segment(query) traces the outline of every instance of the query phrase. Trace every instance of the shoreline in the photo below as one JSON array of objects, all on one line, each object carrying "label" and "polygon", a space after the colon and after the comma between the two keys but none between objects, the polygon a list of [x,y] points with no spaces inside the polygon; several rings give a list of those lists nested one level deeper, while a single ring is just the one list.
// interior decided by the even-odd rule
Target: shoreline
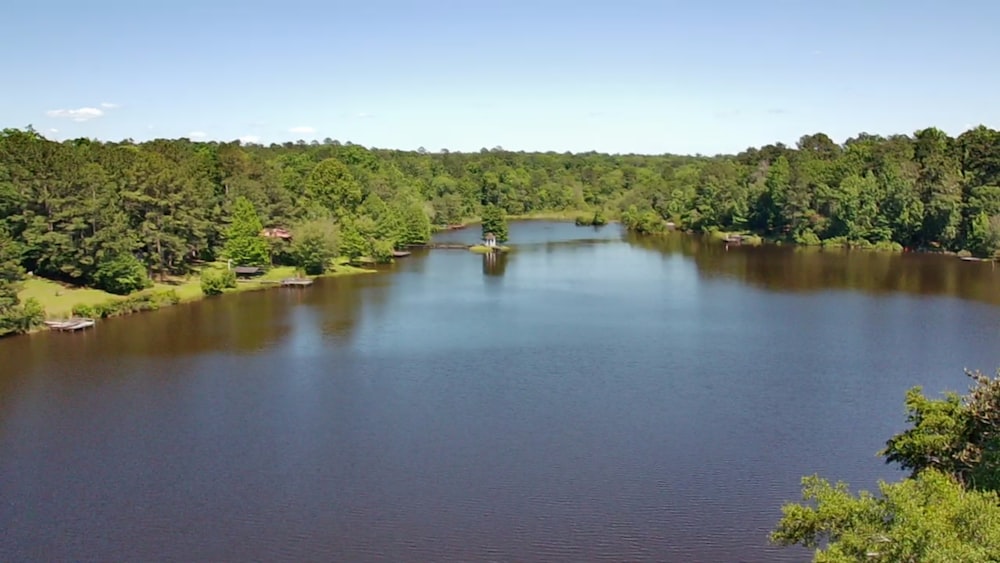
[{"label": "shoreline", "polygon": [[[124,296],[112,294],[89,287],[73,287],[54,280],[37,277],[28,278],[22,282],[25,287],[19,293],[20,299],[37,298],[45,310],[45,321],[60,320],[79,315],[73,312],[78,309],[109,307],[112,303],[133,300],[137,307],[92,316],[98,319],[126,316],[199,301],[217,295],[207,295],[201,290],[200,269],[197,274],[155,282],[153,287]],[[645,238],[656,238],[669,234],[701,237],[720,244],[735,244],[727,242],[729,236],[752,237],[757,240],[734,243],[741,246],[789,246],[802,249],[853,251],[898,254],[924,254],[955,258],[974,263],[996,262],[996,259],[965,256],[961,253],[931,248],[895,249],[834,244],[807,245],[786,240],[732,231],[698,232],[670,229],[661,233],[642,233],[626,231],[633,235]],[[308,280],[378,273],[380,269],[369,269],[351,265],[345,258],[338,258],[330,271],[317,275],[297,275],[294,266],[276,266],[263,276],[253,279],[237,279],[236,287],[224,289],[220,295],[257,291],[281,287],[280,279],[297,276]],[[509,221],[546,221],[572,223],[579,213],[552,212],[509,216]],[[466,218],[459,224],[436,228],[435,233],[467,228],[480,222],[479,218]],[[35,334],[50,330],[44,324],[20,334]],[[78,294],[78,301],[69,301],[64,293]],[[617,220],[609,220],[607,225],[621,223]],[[591,225],[576,225],[583,228]]]},{"label": "shoreline", "polygon": [[[561,211],[530,213],[526,214],[509,215],[505,216],[507,221],[535,221],[574,222],[579,216],[593,213],[593,211],[581,210],[573,211]],[[450,230],[459,230],[483,223],[480,217],[465,217],[458,223],[446,225],[436,225],[432,227],[435,233],[442,232],[446,232]],[[608,219],[606,224],[613,224],[620,223],[619,219]],[[590,225],[579,225],[582,226],[592,226]]]},{"label": "shoreline", "polygon": [[[98,320],[128,316],[174,306],[188,304],[219,296],[272,289],[282,287],[279,278],[295,276],[295,268],[281,267],[274,268],[279,274],[259,279],[237,280],[236,287],[224,289],[219,295],[206,295],[201,289],[200,274],[182,279],[155,282],[153,287],[127,295],[117,295],[87,287],[70,288],[55,280],[36,277],[24,281],[33,286],[18,293],[22,299],[33,297],[40,300],[45,307],[45,295],[35,295],[53,291],[55,300],[62,298],[66,294],[81,293],[81,301],[71,304],[51,305],[45,309],[45,321],[54,321],[77,316],[73,311],[82,308],[92,308],[133,299],[139,301],[146,300],[153,304],[148,307],[106,315],[97,315],[92,318]],[[300,275],[302,279],[314,280],[319,279],[378,273],[379,270],[362,268],[351,265],[339,258],[333,269],[318,275]],[[6,335],[12,337],[51,331],[46,325],[42,324],[23,333]]]}]

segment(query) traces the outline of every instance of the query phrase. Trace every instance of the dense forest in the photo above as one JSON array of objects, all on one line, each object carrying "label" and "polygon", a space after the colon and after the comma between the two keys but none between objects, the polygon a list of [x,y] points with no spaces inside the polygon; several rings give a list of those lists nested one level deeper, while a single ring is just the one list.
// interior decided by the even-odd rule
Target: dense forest
[{"label": "dense forest", "polygon": [[[30,128],[0,133],[0,333],[20,331],[39,319],[38,304],[19,303],[16,284],[26,273],[123,294],[144,288],[152,278],[188,273],[196,264],[225,258],[243,264],[290,263],[311,271],[322,270],[331,255],[387,261],[395,248],[427,241],[432,223],[445,226],[478,217],[519,216],[551,212],[620,219],[628,228],[645,234],[663,231],[669,223],[695,231],[743,231],[804,244],[963,251],[991,257],[1000,245],[1000,132],[981,126],[954,138],[934,128],[888,138],[863,133],[839,146],[823,133],[803,136],[794,148],[778,144],[749,149],[735,156],[626,155],[510,152],[499,148],[471,153],[383,150],[332,141],[262,145],[174,140],[103,142],[85,139],[51,142]],[[284,227],[294,234],[292,242],[259,236],[262,227]]]}]

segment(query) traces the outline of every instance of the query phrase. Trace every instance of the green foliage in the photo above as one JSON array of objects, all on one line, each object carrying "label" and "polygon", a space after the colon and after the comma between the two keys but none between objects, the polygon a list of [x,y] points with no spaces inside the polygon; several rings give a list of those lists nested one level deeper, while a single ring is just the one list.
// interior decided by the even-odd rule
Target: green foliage
[{"label": "green foliage", "polygon": [[291,247],[291,253],[295,265],[301,268],[309,275],[318,275],[323,273],[329,265],[331,260],[336,257],[340,247],[340,236],[335,224],[328,220],[315,220],[298,225],[294,230],[295,235]]},{"label": "green foliage", "polygon": [[631,206],[622,214],[622,224],[629,230],[641,234],[656,234],[661,233],[666,230],[666,225],[662,218],[653,210],[647,210],[641,213],[635,206]]},{"label": "green foliage", "polygon": [[575,220],[575,224],[578,226],[601,226],[607,224],[607,220],[601,210],[597,209],[592,215],[578,215]]},{"label": "green foliage", "polygon": [[972,487],[1000,490],[1000,378],[990,378],[978,372],[967,372],[975,383],[968,395],[961,397],[951,392],[943,398],[934,400],[926,398],[919,387],[907,392],[906,403],[910,428],[890,439],[882,453],[887,460],[911,471],[915,475],[926,469],[936,469],[952,475],[960,482]]},{"label": "green foliage", "polygon": [[387,263],[392,261],[394,248],[390,241],[380,240],[373,240],[370,245],[369,256],[378,263]]},{"label": "green foliage", "polygon": [[368,242],[361,234],[354,221],[346,221],[342,224],[341,231],[341,240],[340,251],[342,255],[353,261],[358,259],[366,255],[368,251]]},{"label": "green foliage", "polygon": [[950,393],[942,400],[930,400],[924,396],[920,387],[915,387],[907,392],[905,404],[909,414],[906,421],[913,426],[902,433],[891,438],[881,454],[886,456],[888,462],[897,463],[904,469],[912,470],[914,474],[922,470],[932,468],[954,474],[967,470],[967,465],[959,461],[959,455],[966,445],[967,410],[963,404],[960,396],[956,393]]},{"label": "green foliage", "polygon": [[0,312],[0,335],[25,333],[41,325],[45,317],[45,313],[40,303],[35,298],[29,298],[25,302],[7,308]]},{"label": "green foliage", "polygon": [[457,193],[447,193],[431,201],[435,212],[434,219],[435,224],[440,225],[448,225],[461,223],[465,215],[465,203],[461,195]]},{"label": "green foliage", "polygon": [[202,292],[206,295],[217,295],[223,293],[225,289],[230,289],[235,288],[237,283],[235,273],[229,269],[224,270],[210,269],[206,269],[201,272],[200,283]]},{"label": "green foliage", "polygon": [[41,323],[44,318],[44,312],[37,300],[29,299],[22,304],[18,297],[18,293],[24,272],[19,263],[22,249],[9,235],[6,230],[0,227],[0,336],[27,332]]},{"label": "green foliage", "polygon": [[798,244],[808,246],[818,246],[822,244],[822,242],[812,229],[808,229],[808,228],[795,234],[794,241]]},{"label": "green foliage", "polygon": [[919,561],[962,562],[995,561],[1000,553],[1000,444],[1000,376],[991,378],[977,372],[969,372],[974,384],[966,396],[948,393],[941,399],[927,399],[918,386],[906,394],[909,428],[888,440],[885,450],[880,452],[888,461],[911,471],[910,477],[896,484],[881,483],[879,497],[863,492],[854,497],[843,483],[834,485],[816,476],[803,479],[803,504],[791,503],[783,507],[783,516],[771,537],[772,541],[784,545],[800,544],[812,548],[826,546],[816,551],[814,561]]},{"label": "green foliage", "polygon": [[966,243],[967,247],[974,255],[982,257],[992,257],[1000,246],[1000,232],[994,229],[994,223],[991,223],[990,218],[985,211],[981,211],[972,218],[966,238]]},{"label": "green foliage", "polygon": [[94,275],[94,283],[97,288],[119,295],[126,295],[152,286],[152,282],[147,275],[146,268],[139,259],[130,254],[123,254],[110,257],[101,262]]},{"label": "green foliage", "polygon": [[354,215],[358,207],[364,199],[364,193],[361,185],[346,165],[337,159],[327,158],[318,163],[309,174],[306,180],[306,196],[311,200],[316,202],[325,208],[341,217]]},{"label": "green foliage", "polygon": [[[120,256],[135,256],[151,275],[188,274],[200,264],[225,255],[243,266],[295,261],[281,239],[260,240],[260,225],[288,225],[333,217],[343,232],[345,256],[375,255],[375,241],[390,242],[395,248],[427,241],[430,210],[436,225],[456,224],[479,212],[502,242],[506,237],[502,216],[551,212],[571,217],[588,208],[602,211],[579,221],[600,224],[602,212],[621,217],[626,228],[641,233],[660,233],[668,220],[689,230],[753,233],[783,240],[867,248],[967,249],[979,256],[994,256],[1000,241],[1000,132],[978,126],[953,139],[935,127],[888,138],[863,133],[838,146],[823,132],[802,136],[794,148],[776,144],[718,156],[568,154],[511,152],[499,148],[472,153],[378,150],[334,142],[256,146],[235,143],[193,143],[188,140],[56,143],[29,129],[0,131],[0,226],[18,248],[13,264],[36,275],[80,285],[104,285],[117,278],[100,269]],[[0,308],[9,306],[11,277],[0,276]]]},{"label": "green foliage", "polygon": [[400,245],[405,235],[405,226],[400,211],[396,208],[387,204],[378,194],[370,194],[358,210],[359,219],[356,223],[363,237],[369,240],[387,241],[393,247]]},{"label": "green foliage", "polygon": [[252,202],[244,197],[238,197],[234,202],[231,223],[226,233],[225,256],[232,261],[234,265],[247,266],[263,266],[269,264],[269,249],[266,241],[261,235],[263,225]]},{"label": "green foliage", "polygon": [[852,495],[843,482],[834,485],[816,476],[803,478],[803,499],[808,505],[790,504],[783,507],[783,517],[770,539],[781,545],[800,545],[817,549],[813,560],[817,562],[861,562],[866,561],[897,562],[910,561],[950,563],[995,561],[1000,549],[1000,500],[994,492],[967,491],[952,478],[940,472],[932,470],[895,484],[881,483],[879,497],[863,491],[857,496]]},{"label": "green foliage", "polygon": [[402,208],[402,212],[403,229],[400,241],[400,245],[420,245],[428,243],[431,237],[431,224],[429,219],[424,211],[423,206],[418,202],[412,202]]},{"label": "green foliage", "polygon": [[496,238],[497,243],[502,243],[507,242],[509,236],[506,215],[503,209],[496,205],[491,204],[484,207],[482,213],[482,236],[485,237],[488,233],[492,233]]},{"label": "green foliage", "polygon": [[180,298],[174,289],[162,291],[151,291],[134,294],[121,299],[110,300],[96,305],[85,305],[74,307],[72,312],[75,316],[107,318],[126,315],[138,312],[156,310],[162,307],[174,305],[180,302]]}]

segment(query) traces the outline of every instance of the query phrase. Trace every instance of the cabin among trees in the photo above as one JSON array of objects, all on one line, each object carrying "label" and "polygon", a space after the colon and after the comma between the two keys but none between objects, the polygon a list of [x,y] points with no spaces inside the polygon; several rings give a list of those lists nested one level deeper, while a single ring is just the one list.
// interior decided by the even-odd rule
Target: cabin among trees
[{"label": "cabin among trees", "polygon": [[292,234],[288,229],[280,227],[275,227],[262,229],[260,235],[266,238],[273,239],[277,239],[286,241],[290,241],[292,238]]}]

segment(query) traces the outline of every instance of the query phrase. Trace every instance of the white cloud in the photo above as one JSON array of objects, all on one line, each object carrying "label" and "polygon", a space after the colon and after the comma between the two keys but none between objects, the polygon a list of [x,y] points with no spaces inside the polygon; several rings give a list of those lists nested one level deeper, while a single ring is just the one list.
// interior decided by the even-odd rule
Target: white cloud
[{"label": "white cloud", "polygon": [[105,114],[101,109],[90,107],[84,107],[76,109],[62,109],[50,110],[45,113],[50,117],[57,118],[67,118],[77,122],[82,122],[101,117]]},{"label": "white cloud", "polygon": [[203,139],[207,137],[207,133],[206,133],[202,131],[193,131],[188,134],[189,138],[195,140],[199,140]]},{"label": "white cloud", "polygon": [[49,127],[48,132],[53,133],[58,133],[59,131],[58,129],[54,128],[50,128]]},{"label": "white cloud", "polygon": [[246,144],[254,144],[259,143],[260,139],[258,135],[245,135],[238,139],[241,143]]},{"label": "white cloud", "polygon": [[116,109],[120,107],[120,105],[116,103],[104,102],[100,104],[102,108],[109,109]]},{"label": "white cloud", "polygon": [[306,126],[297,126],[289,129],[289,132],[299,134],[312,134],[316,133],[316,129],[314,127]]},{"label": "white cloud", "polygon": [[361,112],[356,115],[357,118],[365,119],[363,118],[370,118],[374,117],[374,115],[366,112]]}]

